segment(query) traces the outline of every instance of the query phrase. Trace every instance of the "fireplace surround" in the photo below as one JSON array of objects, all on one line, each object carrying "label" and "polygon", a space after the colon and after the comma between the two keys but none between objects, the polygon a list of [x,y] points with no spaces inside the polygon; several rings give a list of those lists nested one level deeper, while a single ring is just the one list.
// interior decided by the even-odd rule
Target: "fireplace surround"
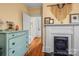
[{"label": "fireplace surround", "polygon": [[[61,38],[66,37],[67,41],[66,44],[68,42],[67,48],[68,47],[66,50],[66,53],[72,55],[79,56],[79,24],[55,24],[53,25],[45,25],[45,27],[43,35],[43,40],[44,38],[43,43],[43,52],[49,53],[54,52],[52,53],[57,53],[57,51],[55,51],[56,49],[55,48],[56,44],[55,41],[54,43],[55,39],[58,39],[55,37],[63,37]],[[64,53],[59,51],[59,53],[63,53],[62,54]],[[60,43],[62,43],[61,41]],[[61,47],[61,44],[60,45]],[[60,48],[60,47],[59,46],[59,48]]]}]

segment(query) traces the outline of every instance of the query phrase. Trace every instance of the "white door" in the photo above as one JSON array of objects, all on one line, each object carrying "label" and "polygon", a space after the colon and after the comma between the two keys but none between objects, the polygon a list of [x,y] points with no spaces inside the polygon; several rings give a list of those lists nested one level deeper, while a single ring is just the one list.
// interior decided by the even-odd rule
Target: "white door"
[{"label": "white door", "polygon": [[38,17],[34,16],[36,17],[31,17],[31,42],[34,38],[35,37],[40,37],[41,35],[41,17],[40,16]]},{"label": "white door", "polygon": [[28,14],[24,13],[23,14],[23,30],[29,30],[30,28],[30,24],[31,18]]},{"label": "white door", "polygon": [[41,37],[41,17],[36,17],[36,35],[37,37]]},{"label": "white door", "polygon": [[23,13],[23,30],[28,30],[29,32],[29,39],[28,37],[29,43],[31,39],[30,36],[30,32],[31,28],[30,30],[31,22],[31,18],[27,13]]}]

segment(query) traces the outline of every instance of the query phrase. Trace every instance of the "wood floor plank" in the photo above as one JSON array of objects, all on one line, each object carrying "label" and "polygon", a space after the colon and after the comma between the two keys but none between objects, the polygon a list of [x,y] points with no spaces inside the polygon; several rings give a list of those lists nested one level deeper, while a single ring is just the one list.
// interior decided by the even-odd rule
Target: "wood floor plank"
[{"label": "wood floor plank", "polygon": [[42,51],[42,45],[43,47],[42,39],[39,37],[35,37],[37,38],[34,38],[29,47],[29,49],[27,53],[25,54],[28,56],[44,56],[44,53]]}]

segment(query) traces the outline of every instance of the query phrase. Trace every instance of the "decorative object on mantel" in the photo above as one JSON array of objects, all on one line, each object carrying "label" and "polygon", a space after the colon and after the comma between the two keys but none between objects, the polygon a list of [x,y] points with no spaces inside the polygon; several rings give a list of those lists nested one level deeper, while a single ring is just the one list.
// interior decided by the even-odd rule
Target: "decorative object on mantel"
[{"label": "decorative object on mantel", "polygon": [[45,17],[44,20],[44,24],[49,24],[49,20],[52,18],[49,17]]},{"label": "decorative object on mantel", "polygon": [[45,17],[44,20],[44,24],[54,24],[54,19],[51,19],[51,17]]},{"label": "decorative object on mantel", "polygon": [[50,19],[49,22],[49,24],[54,24],[54,19]]},{"label": "decorative object on mantel", "polygon": [[61,4],[49,5],[46,7],[51,7],[50,12],[51,10],[51,13],[55,15],[55,16],[58,20],[59,21],[62,23],[63,23],[63,21],[70,12],[71,12],[72,8],[72,4],[70,3],[61,3]]},{"label": "decorative object on mantel", "polygon": [[77,23],[78,25],[79,21],[79,13],[74,13],[76,14],[70,14],[70,23],[74,23],[73,24]]}]

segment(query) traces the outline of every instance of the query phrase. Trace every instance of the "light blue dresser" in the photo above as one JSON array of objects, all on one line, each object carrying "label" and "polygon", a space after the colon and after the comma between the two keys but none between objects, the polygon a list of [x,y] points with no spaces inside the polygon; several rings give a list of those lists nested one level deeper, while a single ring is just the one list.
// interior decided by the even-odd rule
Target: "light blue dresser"
[{"label": "light blue dresser", "polygon": [[0,55],[5,56],[22,56],[27,52],[28,48],[28,38],[29,40],[28,34],[29,36],[28,31],[15,31],[11,32],[3,31],[4,32],[0,32]]}]

